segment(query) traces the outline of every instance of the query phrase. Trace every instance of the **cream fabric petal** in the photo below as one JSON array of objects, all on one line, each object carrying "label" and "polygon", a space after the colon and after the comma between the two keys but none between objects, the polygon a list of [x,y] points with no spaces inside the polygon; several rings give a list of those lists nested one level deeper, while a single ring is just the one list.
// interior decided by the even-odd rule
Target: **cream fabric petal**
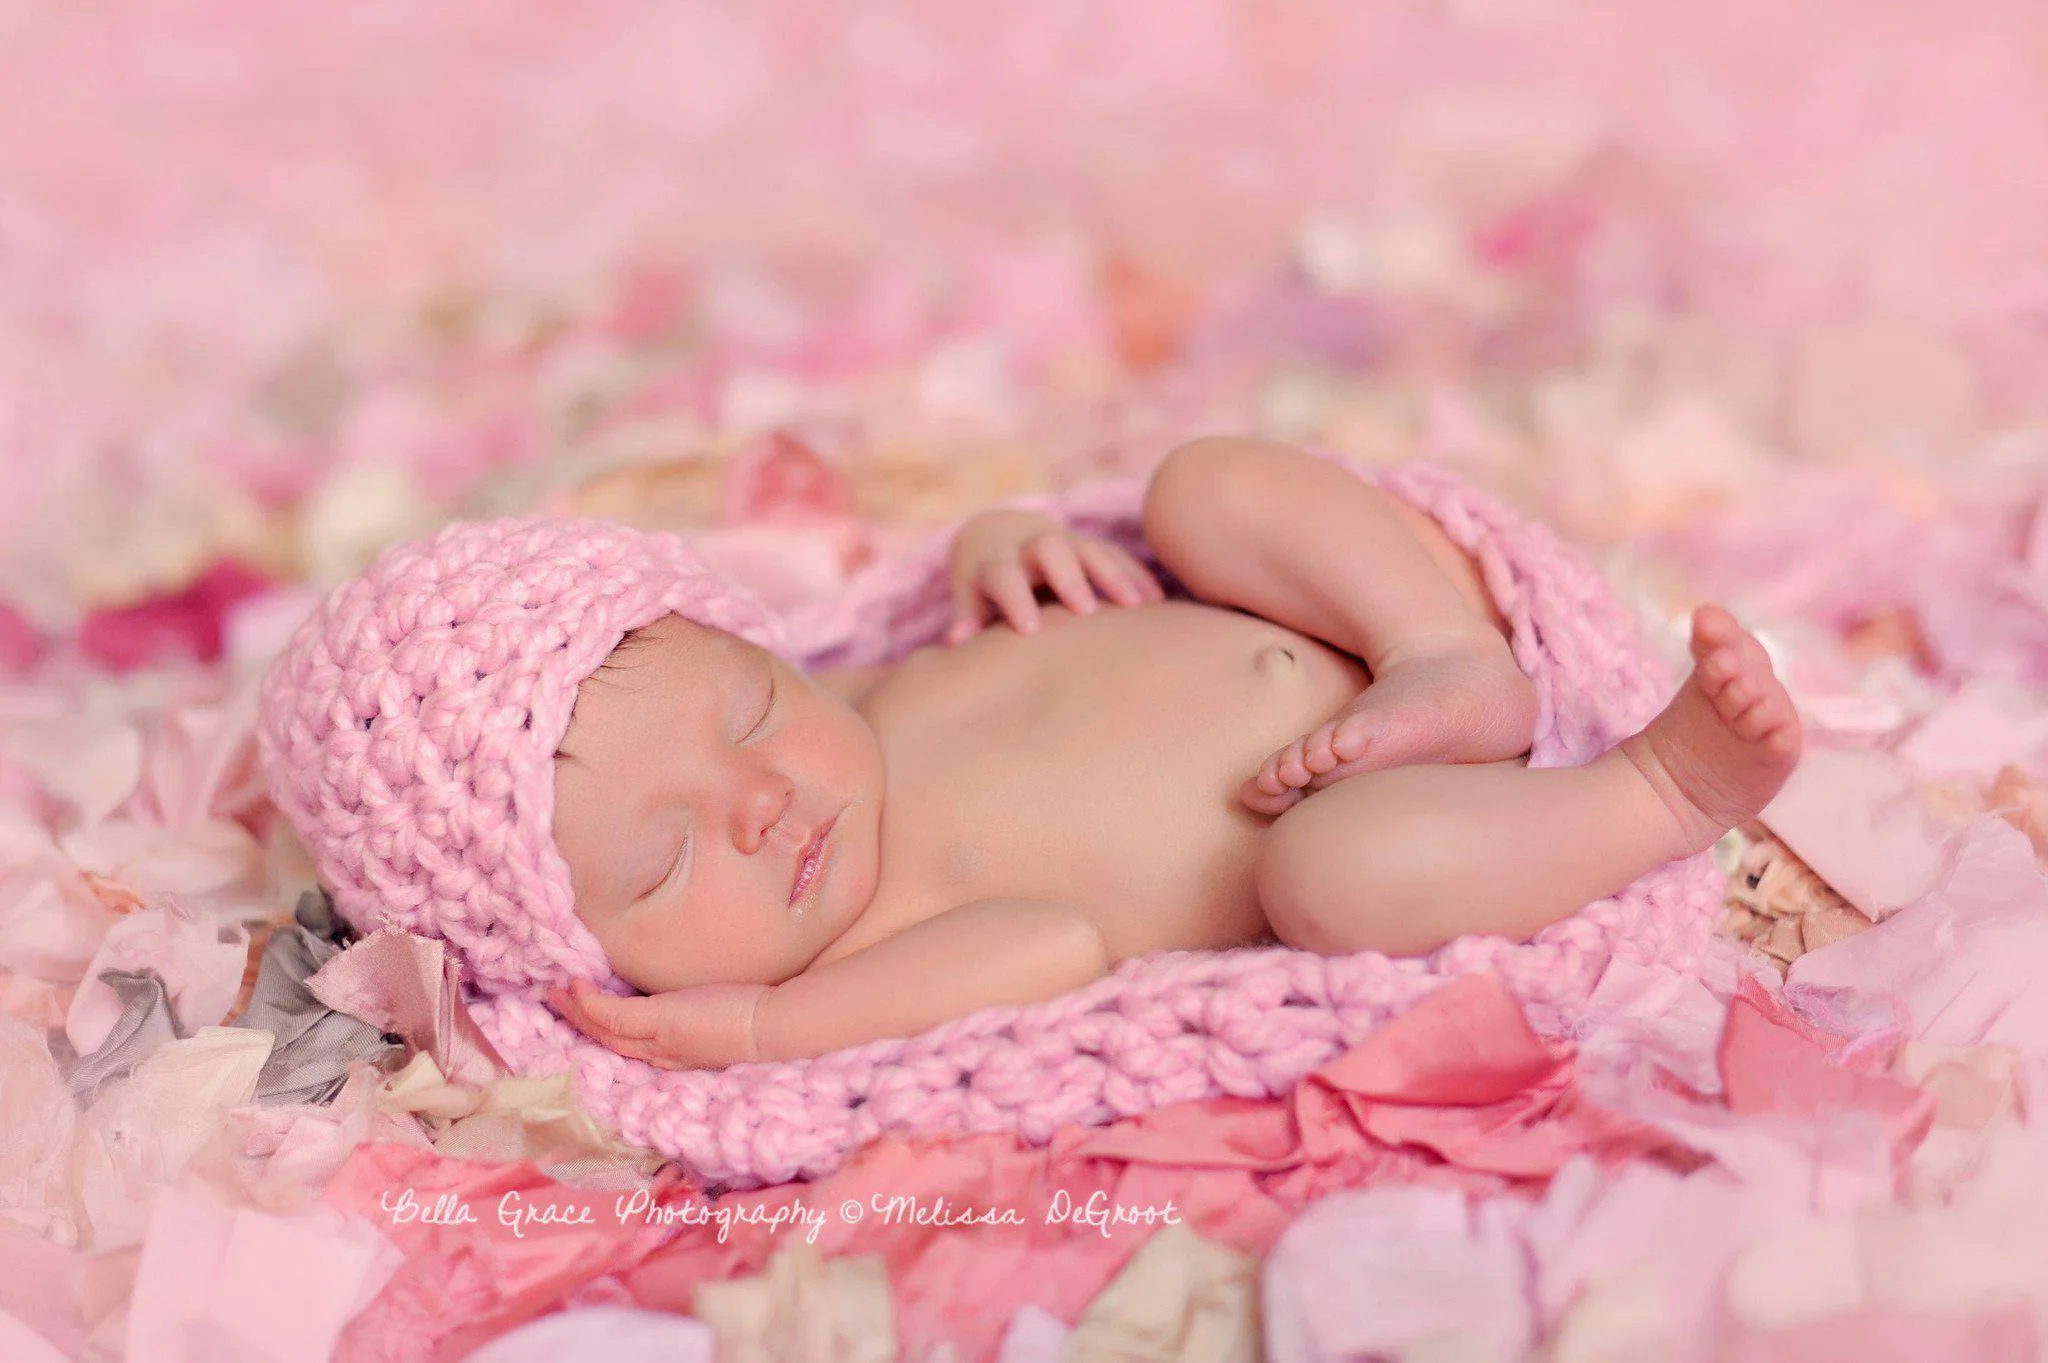
[{"label": "cream fabric petal", "polygon": [[1182,1222],[1158,1230],[1089,1306],[1065,1344],[1065,1363],[1256,1363],[1262,1358],[1257,1260],[1203,1238]]},{"label": "cream fabric petal", "polygon": [[893,1363],[898,1358],[892,1304],[885,1265],[879,1256],[858,1256],[825,1260],[813,1246],[797,1242],[778,1252],[760,1275],[697,1285],[693,1297],[694,1314],[718,1330],[720,1363]]},{"label": "cream fabric petal", "polygon": [[256,1082],[271,1045],[269,1034],[243,1029],[209,1027],[157,1050],[127,1078],[109,1087],[82,1117],[75,1174],[78,1198],[90,1226],[89,1247],[98,1252],[138,1243],[144,1234],[153,1190],[175,1180],[190,1159],[216,1135],[230,1110],[253,1101]]}]

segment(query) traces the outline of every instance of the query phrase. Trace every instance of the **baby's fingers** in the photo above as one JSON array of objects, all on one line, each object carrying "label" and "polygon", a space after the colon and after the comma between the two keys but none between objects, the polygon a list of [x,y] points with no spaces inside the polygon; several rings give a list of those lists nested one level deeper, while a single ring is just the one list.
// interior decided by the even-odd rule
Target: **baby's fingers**
[{"label": "baby's fingers", "polygon": [[1035,631],[1041,622],[1033,585],[1020,564],[1013,562],[992,564],[982,575],[981,588],[1001,609],[1004,615],[1018,632],[1027,634]]},{"label": "baby's fingers", "polygon": [[579,978],[568,990],[552,991],[549,997],[573,1024],[594,1038],[616,1047],[618,1043],[650,1041],[654,1036],[656,1027],[645,1009],[636,1009],[633,1005],[647,1003],[646,999],[625,999],[597,990]]},{"label": "baby's fingers", "polygon": [[948,642],[957,644],[972,636],[987,624],[988,610],[987,600],[974,581],[961,579],[955,583],[953,591],[954,619],[947,633]]},{"label": "baby's fingers", "polygon": [[1102,540],[1089,539],[1079,542],[1078,553],[1097,583],[1113,601],[1126,606],[1164,599],[1164,592],[1148,569],[1137,559],[1119,546]]},{"label": "baby's fingers", "polygon": [[1097,601],[1074,545],[1064,538],[1052,534],[1033,539],[1026,547],[1026,553],[1033,558],[1058,597],[1072,610],[1079,614],[1090,614],[1096,609]]},{"label": "baby's fingers", "polygon": [[621,998],[597,989],[578,979],[569,990],[550,990],[548,1000],[583,1034],[621,1056],[640,1060],[660,1068],[690,1068],[690,1057],[677,1045],[674,1037],[663,1035],[656,999],[649,997]]}]

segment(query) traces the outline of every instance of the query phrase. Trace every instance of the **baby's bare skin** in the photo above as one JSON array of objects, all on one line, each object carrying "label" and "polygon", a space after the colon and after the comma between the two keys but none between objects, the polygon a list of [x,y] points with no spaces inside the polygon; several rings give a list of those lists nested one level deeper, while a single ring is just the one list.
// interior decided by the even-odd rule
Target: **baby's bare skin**
[{"label": "baby's bare skin", "polygon": [[[1703,611],[1695,626],[1696,676],[1648,730],[1587,767],[1531,772],[1523,763],[1535,706],[1472,566],[1425,517],[1283,448],[1224,441],[1164,465],[1147,500],[1146,533],[1161,560],[1204,601],[1100,606],[1087,613],[1011,600],[1026,633],[1001,622],[956,646],[920,649],[895,667],[803,677],[791,669],[771,702],[766,654],[673,618],[650,630],[649,679],[636,698],[586,689],[558,768],[556,831],[586,920],[621,974],[653,996],[620,1001],[582,987],[555,1000],[577,1025],[624,1053],[681,1067],[800,1057],[883,1036],[906,1035],[984,1006],[1049,999],[1147,951],[1226,948],[1274,939],[1327,954],[1424,951],[1464,932],[1530,933],[1668,860],[1699,850],[1768,800],[1797,760],[1798,722],[1763,653],[1724,612]],[[601,869],[651,835],[609,817],[621,800],[689,829],[681,877],[631,905]],[[805,842],[830,824],[822,872],[792,907],[781,904]],[[1206,481],[1228,477],[1231,497],[1205,498]]]},{"label": "baby's bare skin", "polygon": [[882,875],[873,906],[819,961],[834,960],[960,904],[998,897],[1073,904],[1096,923],[1112,963],[1155,950],[1223,949],[1271,939],[1252,877],[1260,836],[1272,822],[1241,803],[1238,787],[1267,754],[1332,716],[1363,690],[1370,676],[1359,661],[1307,636],[1247,614],[1189,600],[1077,614],[1057,604],[1042,607],[1042,627],[1029,636],[998,624],[958,646],[917,649],[897,667],[862,677],[820,676],[860,694],[857,707],[881,739],[889,791],[882,838]]}]

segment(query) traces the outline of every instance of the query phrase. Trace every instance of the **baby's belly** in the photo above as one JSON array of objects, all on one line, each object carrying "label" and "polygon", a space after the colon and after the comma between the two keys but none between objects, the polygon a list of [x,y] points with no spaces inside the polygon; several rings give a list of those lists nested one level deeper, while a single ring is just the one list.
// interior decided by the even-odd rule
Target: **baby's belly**
[{"label": "baby's belly", "polygon": [[904,669],[887,711],[874,713],[888,765],[884,882],[917,885],[937,909],[985,897],[1017,896],[1067,902],[1094,914],[1116,959],[1160,949],[1215,949],[1257,942],[1267,933],[1252,877],[1261,837],[1273,821],[1244,808],[1237,790],[1269,753],[1323,721],[1363,688],[1370,677],[1358,659],[1260,618],[1196,603],[1177,601],[1080,617],[1053,607],[1040,634],[1027,638],[997,628],[956,649],[923,651]]}]

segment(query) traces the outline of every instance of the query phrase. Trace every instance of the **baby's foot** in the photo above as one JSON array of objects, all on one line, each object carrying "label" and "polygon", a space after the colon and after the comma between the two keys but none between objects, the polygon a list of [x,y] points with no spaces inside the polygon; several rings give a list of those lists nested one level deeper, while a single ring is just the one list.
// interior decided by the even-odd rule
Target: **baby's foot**
[{"label": "baby's foot", "polygon": [[1761,645],[1723,608],[1705,605],[1694,614],[1691,648],[1696,667],[1672,703],[1641,732],[1618,745],[1654,787],[1680,826],[1681,855],[1690,855],[1713,845],[1727,830],[1754,817],[1776,795],[1796,766],[1802,746],[1802,729],[1794,706]]},{"label": "baby's foot", "polygon": [[1270,756],[1240,790],[1240,799],[1255,812],[1277,815],[1316,790],[1361,773],[1411,764],[1479,763],[1511,759],[1529,750],[1539,707],[1534,687],[1517,666],[1504,639],[1494,635],[1453,648],[1419,653],[1382,667],[1368,687],[1323,725]]}]

